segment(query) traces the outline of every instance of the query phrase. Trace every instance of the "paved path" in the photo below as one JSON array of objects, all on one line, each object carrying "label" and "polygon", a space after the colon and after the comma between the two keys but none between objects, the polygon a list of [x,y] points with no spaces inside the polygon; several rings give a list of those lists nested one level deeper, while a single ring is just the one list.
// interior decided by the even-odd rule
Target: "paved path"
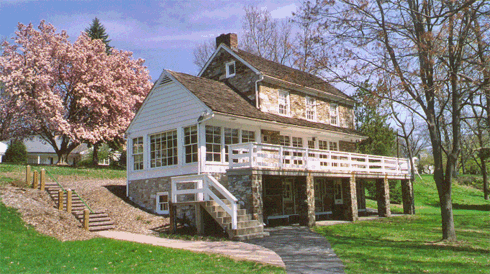
[{"label": "paved path", "polygon": [[226,241],[218,242],[196,241],[189,241],[173,239],[169,239],[127,232],[115,231],[102,231],[96,233],[102,236],[108,238],[154,245],[187,250],[197,252],[211,253],[216,254],[223,255],[240,260],[248,260],[282,267],[286,267],[280,256],[273,251],[262,246],[240,242]]},{"label": "paved path", "polygon": [[327,240],[323,237],[311,231],[307,227],[293,226],[270,228],[264,230],[270,233],[269,237],[258,239],[253,239],[246,242],[265,247],[274,251],[282,258],[286,266],[287,273],[344,273],[344,266],[339,258],[336,256]]}]

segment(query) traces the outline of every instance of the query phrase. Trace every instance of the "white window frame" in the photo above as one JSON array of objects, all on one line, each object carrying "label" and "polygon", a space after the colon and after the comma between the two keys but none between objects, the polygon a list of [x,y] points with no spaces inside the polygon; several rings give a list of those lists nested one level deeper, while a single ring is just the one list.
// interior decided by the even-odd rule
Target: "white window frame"
[{"label": "white window frame", "polygon": [[[225,64],[226,78],[228,78],[232,77],[236,75],[236,66],[235,61],[230,61],[232,62],[228,62]],[[232,66],[233,64],[234,72],[232,73],[230,73],[230,66]]]},{"label": "white window frame", "polygon": [[[156,203],[156,205],[155,212],[158,214],[169,214],[169,198],[170,200],[169,192],[157,192],[155,199]],[[160,196],[162,196],[163,195],[167,195],[167,203],[166,201],[167,206],[167,210],[161,210],[160,208],[160,204],[163,204],[163,202],[160,202]]]},{"label": "white window frame", "polygon": [[316,106],[316,99],[309,96],[306,96],[305,99],[305,106],[306,104],[305,113],[305,117],[307,120],[311,120],[314,121],[317,119]]},{"label": "white window frame", "polygon": [[[245,130],[241,130],[241,143],[255,142],[256,140],[256,136],[255,131]],[[244,134],[245,133],[247,134]]]},{"label": "white window frame", "polygon": [[343,203],[343,190],[342,181],[339,179],[338,179],[334,181],[334,196],[335,204],[338,205],[342,205]]},{"label": "white window frame", "polygon": [[[176,166],[179,164],[179,144],[178,137],[179,139],[178,131],[177,129],[173,129],[167,131],[150,134],[148,138],[148,149],[149,167],[152,169],[159,168],[163,168],[167,167]],[[152,157],[151,141],[152,137],[157,135],[164,134],[166,135],[170,133],[175,133],[175,139],[176,143],[175,148],[173,145],[171,149],[175,150],[177,151],[173,151],[173,153],[172,157],[168,157],[168,154],[166,157],[160,156],[162,157],[157,157],[154,159]],[[158,159],[164,160],[164,157],[167,161],[165,165],[163,163],[159,166],[156,165]],[[174,163],[172,164],[168,164],[168,160],[171,158],[176,158]],[[160,148],[161,152],[164,149],[169,150],[168,145],[167,148]],[[155,161],[155,166],[152,165],[152,160],[156,160]],[[155,152],[156,154],[156,149]]]},{"label": "white window frame", "polygon": [[[335,125],[338,126],[339,124],[339,105],[335,103],[330,103],[330,121],[329,121],[331,125]],[[335,118],[334,123],[331,121],[333,121],[332,118]],[[334,108],[334,111],[332,111],[332,108]]]},{"label": "white window frame", "polygon": [[[288,116],[290,116],[290,94],[288,91],[284,90],[279,90],[278,93],[278,110],[277,110],[279,115]],[[284,109],[285,113],[281,113],[281,109]]]},{"label": "white window frame", "polygon": [[[199,139],[197,125],[191,125],[193,126],[184,127],[182,128],[183,138],[183,163],[185,164],[189,164],[196,163],[199,161],[198,157]],[[193,134],[192,133],[192,131],[190,132],[191,134],[188,136],[186,134],[186,130],[192,130],[193,129],[191,128],[195,128],[195,134]],[[192,142],[192,137],[195,135],[196,138],[196,143]],[[190,155],[192,160],[188,161],[187,160],[187,156]],[[194,154],[196,159],[195,161],[192,159]],[[191,152],[189,153],[188,154],[187,148],[189,148]],[[187,138],[189,137],[189,143],[187,143]]]},{"label": "white window frame", "polygon": [[[131,141],[131,163],[132,169],[133,171],[137,171],[144,170],[145,166],[144,161],[144,138],[141,136],[130,139],[132,140]],[[135,139],[136,140],[138,140],[141,139],[141,152],[135,153],[134,152]],[[141,161],[138,161],[139,164],[140,162],[142,166],[141,169],[136,169],[135,166],[135,156],[141,156]]]},{"label": "white window frame", "polygon": [[[328,144],[329,150],[333,151],[339,151],[339,142],[337,141],[329,141]],[[332,144],[335,144],[336,148],[335,150],[332,149]]]}]

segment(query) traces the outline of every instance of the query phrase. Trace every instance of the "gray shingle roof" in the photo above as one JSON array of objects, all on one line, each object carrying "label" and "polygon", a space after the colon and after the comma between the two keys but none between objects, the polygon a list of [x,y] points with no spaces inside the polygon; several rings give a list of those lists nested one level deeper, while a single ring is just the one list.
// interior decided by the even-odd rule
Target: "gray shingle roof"
[{"label": "gray shingle roof", "polygon": [[212,110],[216,112],[267,121],[272,121],[287,124],[307,127],[363,136],[360,133],[353,129],[338,127],[321,123],[314,122],[297,118],[286,117],[260,111],[248,101],[225,84],[221,82],[205,78],[198,77],[183,73],[167,71]]},{"label": "gray shingle roof", "polygon": [[325,92],[325,93],[334,95],[349,101],[354,101],[352,98],[322,79],[309,73],[305,72],[274,62],[258,56],[239,49],[235,50],[235,52],[238,56],[262,73],[269,76],[295,84],[303,87],[312,88]]}]

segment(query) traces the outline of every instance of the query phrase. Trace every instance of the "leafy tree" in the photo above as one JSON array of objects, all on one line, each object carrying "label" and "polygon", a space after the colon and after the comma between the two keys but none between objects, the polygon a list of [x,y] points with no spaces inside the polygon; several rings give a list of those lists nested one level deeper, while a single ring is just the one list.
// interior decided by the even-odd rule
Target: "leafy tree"
[{"label": "leafy tree", "polygon": [[88,28],[85,29],[85,31],[90,38],[93,39],[98,39],[102,41],[105,45],[107,54],[110,54],[112,48],[109,44],[110,40],[108,39],[109,37],[104,26],[100,23],[99,19],[96,17]]},{"label": "leafy tree", "polygon": [[357,102],[355,106],[356,130],[369,137],[356,145],[360,153],[379,155],[392,156],[396,155],[396,133],[390,126],[388,122],[389,117],[389,113],[383,113],[380,101],[365,88],[359,88],[353,96]]},{"label": "leafy tree", "polygon": [[456,241],[456,235],[452,207],[452,181],[460,150],[461,120],[461,113],[470,93],[478,86],[482,86],[486,83],[472,77],[468,72],[483,71],[489,62],[483,62],[477,57],[478,37],[488,37],[487,33],[481,33],[475,26],[486,26],[490,4],[486,1],[465,0],[451,1],[380,0],[374,1],[354,0],[323,1],[317,0],[309,13],[319,29],[319,34],[312,39],[330,52],[329,58],[314,61],[337,79],[358,87],[367,79],[377,80],[377,96],[388,99],[424,120],[430,137],[431,149],[434,159],[434,177],[440,201],[442,233],[443,240]]},{"label": "leafy tree", "polygon": [[5,153],[5,161],[10,163],[21,164],[27,163],[27,152],[25,144],[20,140],[14,139],[10,142],[10,143]]},{"label": "leafy tree", "polygon": [[[36,31],[32,24],[27,25],[19,24],[15,39],[15,44],[7,44],[0,59],[0,82],[4,82],[4,90],[10,99],[6,104],[13,107],[11,111],[22,113],[25,122],[14,125],[8,129],[14,132],[18,126],[28,127],[29,131],[38,135],[53,147],[61,163],[65,162],[68,154],[82,142],[96,143],[101,141],[107,142],[121,137],[134,115],[136,109],[140,106],[151,87],[150,77],[147,69],[143,66],[144,60],[134,60],[130,52],[113,49],[110,55],[106,54],[106,46],[99,40],[92,40],[84,32],[73,44],[69,41],[66,32],[57,33],[53,26],[42,21]],[[55,137],[60,137],[61,144],[56,143]]]}]

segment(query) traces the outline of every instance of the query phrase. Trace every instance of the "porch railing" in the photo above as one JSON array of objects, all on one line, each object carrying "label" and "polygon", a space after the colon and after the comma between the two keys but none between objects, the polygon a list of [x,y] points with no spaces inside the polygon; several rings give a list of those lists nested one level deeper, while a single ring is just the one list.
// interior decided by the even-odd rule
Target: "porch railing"
[{"label": "porch railing", "polygon": [[410,175],[409,160],[404,158],[389,157],[354,153],[304,148],[280,146],[280,145],[249,143],[229,145],[229,169],[252,168],[258,167],[263,168],[296,169],[304,169],[320,171],[343,172],[358,172],[394,175]]},{"label": "porch railing", "polygon": [[[187,203],[209,201],[213,200],[226,212],[231,216],[232,229],[237,229],[237,218],[238,208],[237,204],[238,200],[223,186],[212,176],[208,174],[203,174],[199,175],[195,175],[172,177],[171,180],[171,203]],[[214,189],[222,196],[229,201],[229,205],[219,198],[212,189]]]}]

